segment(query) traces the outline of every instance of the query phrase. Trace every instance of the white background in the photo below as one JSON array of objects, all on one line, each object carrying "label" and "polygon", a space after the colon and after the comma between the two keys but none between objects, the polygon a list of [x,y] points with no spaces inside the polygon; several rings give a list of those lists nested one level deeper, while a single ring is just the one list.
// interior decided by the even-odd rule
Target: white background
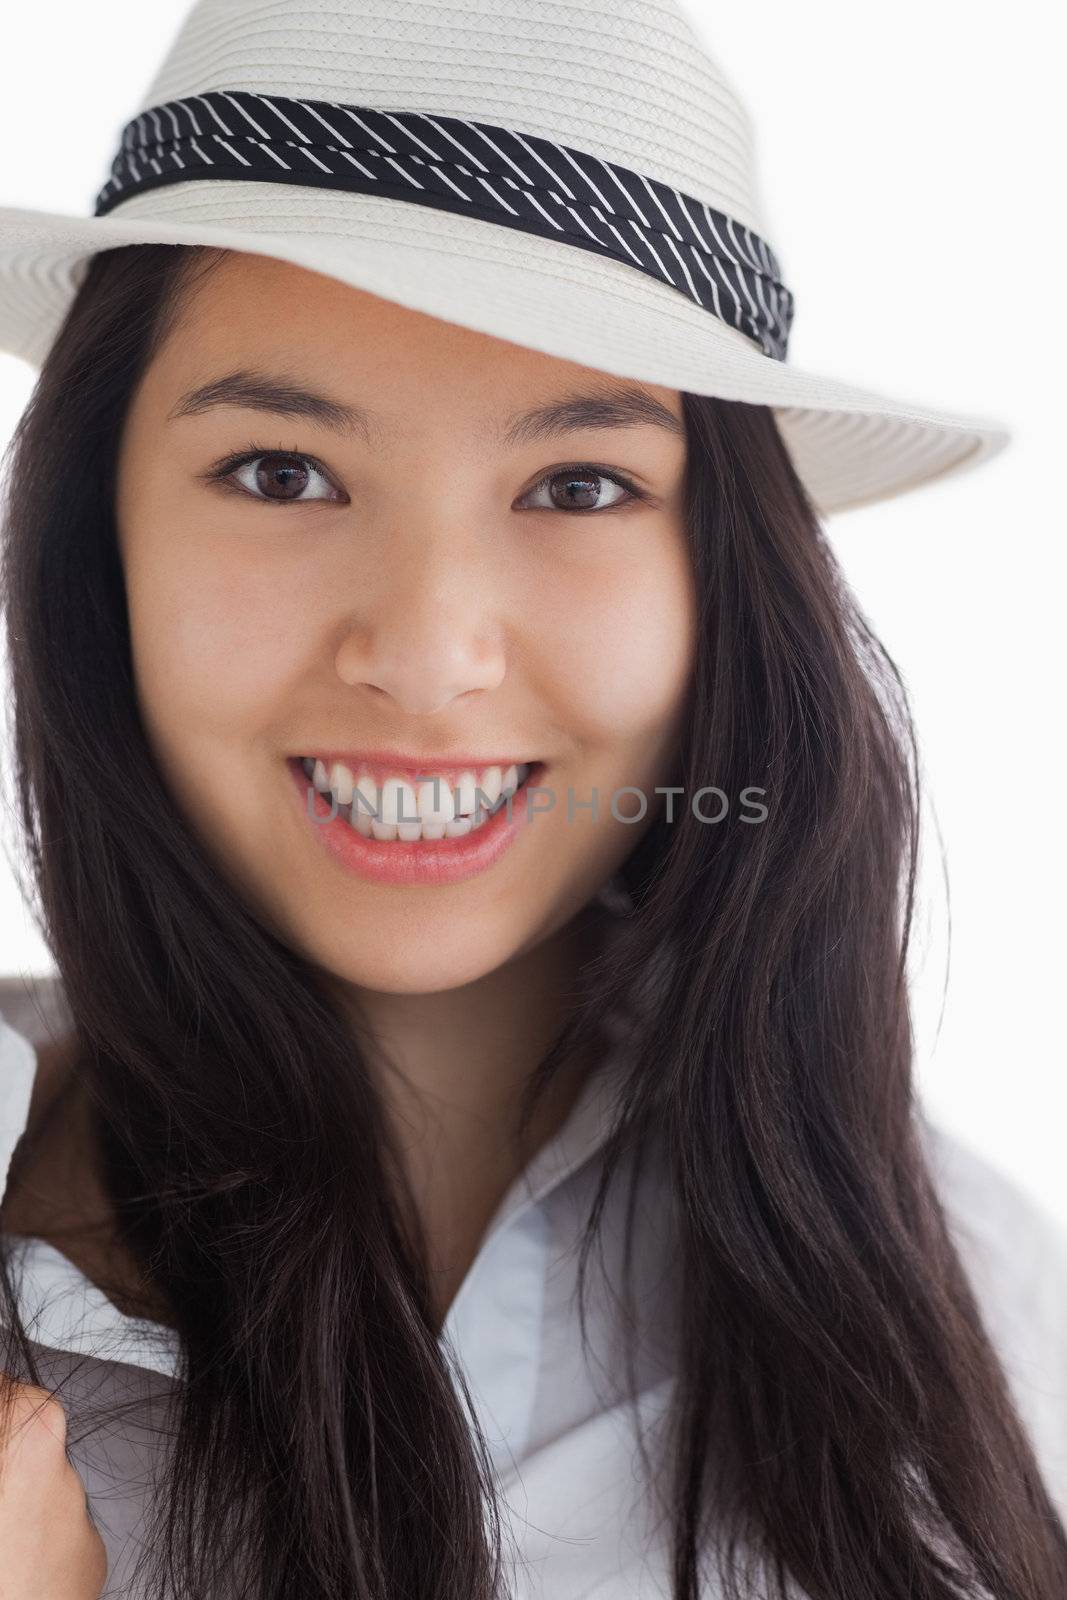
[{"label": "white background", "polygon": [[[758,6],[688,1],[687,9],[754,114],[764,227],[798,303],[788,360],[899,396],[1002,418],[1016,433],[1008,452],[970,474],[831,520],[830,531],[862,606],[905,677],[916,717],[928,804],[915,982],[919,1087],[933,1114],[1067,1221],[1063,1021],[1063,689],[1062,288],[1062,60],[1035,0],[1007,9],[901,0],[882,10],[846,0],[762,0]],[[0,202],[87,215],[107,172],[120,126],[135,109],[186,10],[186,0],[104,0],[62,9],[10,7],[4,26],[5,83],[0,103]],[[0,973],[53,971],[51,960],[24,912],[6,862],[0,861]],[[31,389],[31,369],[0,354],[0,447],[6,442]]]}]

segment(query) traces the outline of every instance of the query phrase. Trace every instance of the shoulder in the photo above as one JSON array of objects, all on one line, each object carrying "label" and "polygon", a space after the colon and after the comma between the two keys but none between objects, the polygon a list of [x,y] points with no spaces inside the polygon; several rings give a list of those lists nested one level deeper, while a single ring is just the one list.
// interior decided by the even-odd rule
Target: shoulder
[{"label": "shoulder", "polygon": [[57,974],[0,974],[0,1018],[9,1028],[35,1042],[70,1026],[72,1020],[61,979]]},{"label": "shoulder", "polygon": [[19,995],[9,988],[15,980],[0,980],[0,1199],[4,1195],[14,1150],[27,1126],[37,1064],[36,1050],[27,1034],[23,1019],[19,1014]]},{"label": "shoulder", "polygon": [[1012,1286],[1025,1300],[1025,1309],[1031,1316],[1044,1311],[1052,1314],[1067,1304],[1067,1226],[1003,1169],[954,1133],[927,1117],[922,1126],[929,1167],[954,1236],[969,1265],[980,1278]]},{"label": "shoulder", "polygon": [[923,1126],[928,1165],[958,1251],[979,1304],[985,1326],[1003,1364],[1021,1417],[1032,1439],[1050,1491],[1062,1514],[1067,1518],[1067,1227],[1012,1177],[957,1136],[927,1118]]}]

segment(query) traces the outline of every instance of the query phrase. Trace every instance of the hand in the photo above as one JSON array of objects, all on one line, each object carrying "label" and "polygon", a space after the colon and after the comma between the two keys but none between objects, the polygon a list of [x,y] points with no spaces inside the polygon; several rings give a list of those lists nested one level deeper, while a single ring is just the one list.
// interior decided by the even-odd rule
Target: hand
[{"label": "hand", "polygon": [[107,1556],[103,1541],[90,1520],[84,1486],[66,1454],[66,1415],[60,1402],[45,1389],[15,1382],[0,1372],[0,1512],[0,1600],[99,1600],[107,1575]]}]

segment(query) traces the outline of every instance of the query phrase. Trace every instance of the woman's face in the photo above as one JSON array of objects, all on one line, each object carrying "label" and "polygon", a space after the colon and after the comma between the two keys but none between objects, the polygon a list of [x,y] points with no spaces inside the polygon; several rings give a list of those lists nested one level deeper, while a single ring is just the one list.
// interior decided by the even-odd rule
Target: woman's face
[{"label": "woman's face", "polygon": [[[288,943],[339,979],[379,992],[433,992],[475,981],[564,927],[629,856],[664,804],[655,786],[670,784],[693,663],[696,612],[682,500],[686,449],[679,392],[619,378],[455,326],[271,258],[230,254],[193,287],[133,398],[121,446],[116,507],[139,703],[151,746],[176,802],[225,873]],[[394,751],[446,797],[472,755],[477,783],[490,764],[543,762],[525,818],[514,801],[510,842],[482,869],[395,882],[342,864],[308,816],[307,785],[293,758],[348,752],[357,779],[361,753]],[[579,426],[518,427],[519,414],[579,396],[628,393],[659,403],[661,423],[583,409]],[[391,840],[399,851],[442,850],[445,842]],[[370,841],[379,863],[391,841]],[[634,499],[613,472],[647,498]]]}]

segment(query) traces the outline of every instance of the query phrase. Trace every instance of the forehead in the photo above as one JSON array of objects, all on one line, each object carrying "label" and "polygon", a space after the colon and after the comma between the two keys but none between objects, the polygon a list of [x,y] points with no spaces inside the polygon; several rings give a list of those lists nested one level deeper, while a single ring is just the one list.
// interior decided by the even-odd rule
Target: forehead
[{"label": "forehead", "polygon": [[155,361],[155,388],[166,392],[169,410],[189,415],[222,404],[239,404],[297,416],[381,442],[430,397],[456,417],[464,409],[483,418],[485,437],[510,446],[531,442],[551,430],[584,426],[656,429],[685,441],[681,394],[664,386],[619,377],[442,320],[270,256],[216,251],[181,287],[174,317]]}]

